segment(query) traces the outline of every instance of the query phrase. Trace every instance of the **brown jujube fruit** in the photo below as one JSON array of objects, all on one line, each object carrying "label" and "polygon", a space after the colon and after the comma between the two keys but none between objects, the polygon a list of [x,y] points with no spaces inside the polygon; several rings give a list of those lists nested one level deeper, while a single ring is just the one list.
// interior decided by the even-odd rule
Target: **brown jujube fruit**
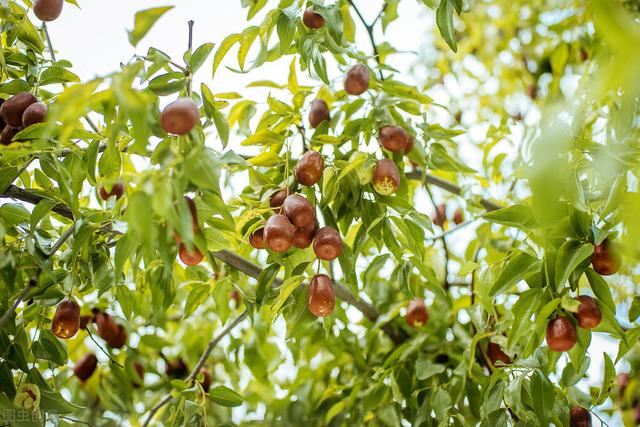
[{"label": "brown jujube fruit", "polygon": [[453,220],[456,225],[459,225],[464,222],[464,213],[462,209],[458,207],[454,213]]},{"label": "brown jujube fruit", "polygon": [[234,288],[231,292],[231,298],[234,302],[235,303],[235,307],[237,307],[240,305],[241,301],[241,296],[239,292],[235,289]]},{"label": "brown jujube fruit", "polygon": [[189,373],[188,368],[182,358],[178,358],[169,362],[168,361],[165,371],[168,376],[172,378],[183,378]]},{"label": "brown jujube fruit", "polygon": [[413,136],[409,135],[407,144],[406,145],[404,149],[404,154],[408,155],[412,150],[415,144],[415,140]]},{"label": "brown jujube fruit", "polygon": [[383,127],[379,131],[379,140],[382,146],[388,150],[394,152],[398,152],[403,151],[409,142],[410,138],[409,134],[403,129],[401,127],[388,125]]},{"label": "brown jujube fruit", "polygon": [[379,194],[384,196],[388,196],[396,192],[400,185],[400,173],[395,163],[390,159],[383,159],[377,161],[373,177],[372,185],[374,190]]},{"label": "brown jujube fruit", "polygon": [[300,249],[304,249],[310,246],[313,241],[315,235],[317,230],[317,224],[314,223],[313,226],[301,227],[296,229],[294,234],[294,238],[293,245]]},{"label": "brown jujube fruit", "polygon": [[252,233],[249,238],[249,242],[251,246],[257,249],[265,249],[266,245],[264,239],[264,230],[265,229],[261,228]]},{"label": "brown jujube fruit", "polygon": [[167,133],[177,135],[184,135],[190,132],[199,122],[199,115],[198,108],[194,101],[188,98],[180,98],[167,106],[161,114],[160,121],[161,126]]},{"label": "brown jujube fruit", "polygon": [[22,125],[24,129],[32,125],[45,122],[48,109],[46,105],[42,102],[35,102],[27,107],[24,112],[22,116]]},{"label": "brown jujube fruit", "polygon": [[319,14],[315,12],[311,9],[307,9],[303,14],[303,22],[306,27],[312,29],[319,29],[325,25],[325,19]]},{"label": "brown jujube fruit", "polygon": [[584,408],[577,406],[575,406],[570,409],[570,427],[591,427],[592,425],[590,412]]},{"label": "brown jujube fruit", "polygon": [[315,224],[315,211],[313,205],[304,197],[298,194],[290,194],[285,200],[282,206],[284,214],[287,216],[292,224],[297,227],[308,227]]},{"label": "brown jujube fruit", "polygon": [[115,340],[118,334],[118,326],[114,318],[109,315],[110,314],[100,312],[96,314],[96,323],[97,327],[98,335],[107,342]]},{"label": "brown jujube fruit", "polygon": [[370,73],[368,67],[363,64],[356,64],[347,72],[344,83],[345,92],[351,95],[360,95],[368,90],[370,82]]},{"label": "brown jujube fruit", "polygon": [[211,377],[209,372],[205,367],[201,367],[203,368],[200,368],[199,373],[203,375],[203,379],[200,383],[200,384],[206,394],[209,390],[211,385]]},{"label": "brown jujube fruit", "polygon": [[21,129],[6,125],[0,133],[0,144],[3,145],[8,145],[12,142],[13,138]]},{"label": "brown jujube fruit", "polygon": [[11,97],[3,103],[0,109],[0,116],[6,124],[15,128],[20,128],[22,125],[22,118],[25,111],[30,105],[38,101],[36,97],[30,93],[26,92],[22,92]]},{"label": "brown jujube fruit", "polygon": [[508,355],[504,353],[498,344],[489,341],[487,348],[487,354],[493,366],[499,367],[500,365],[497,364],[498,361],[506,365],[511,364],[512,362]]},{"label": "brown jujube fruit", "polygon": [[324,160],[321,154],[316,151],[308,151],[300,158],[296,165],[295,172],[297,181],[301,184],[307,186],[313,186],[321,179],[324,169]]},{"label": "brown jujube fruit", "polygon": [[550,349],[557,352],[562,352],[571,350],[577,342],[577,333],[575,327],[567,317],[560,316],[550,321],[547,327],[546,334],[547,343]]},{"label": "brown jujube fruit", "polygon": [[409,325],[414,328],[418,328],[424,326],[428,322],[429,316],[423,299],[419,298],[415,298],[409,302],[406,316],[406,320]]},{"label": "brown jujube fruit", "polygon": [[128,334],[125,327],[121,325],[117,325],[116,334],[108,339],[105,339],[110,348],[119,349],[125,346],[127,342]]},{"label": "brown jujube fruit", "polygon": [[140,380],[136,379],[132,381],[133,387],[138,388],[144,384],[144,377],[145,371],[144,367],[141,363],[137,362],[133,362],[133,368],[138,376],[140,377]]},{"label": "brown jujube fruit", "polygon": [[116,182],[118,183],[114,183],[110,191],[108,193],[105,186],[101,186],[99,190],[99,194],[102,200],[106,201],[110,198],[114,196],[116,197],[116,200],[118,200],[124,195],[125,189],[124,183],[120,182]]},{"label": "brown jujube fruit", "polygon": [[594,246],[594,251],[591,258],[593,269],[600,274],[606,276],[616,274],[621,266],[621,258],[615,247],[611,243],[609,239],[605,239],[602,243]]},{"label": "brown jujube fruit", "polygon": [[52,320],[51,327],[52,333],[59,338],[64,339],[72,338],[78,332],[80,325],[80,307],[75,301],[63,301],[58,306]]},{"label": "brown jujube fruit", "polygon": [[189,252],[186,246],[182,242],[179,247],[179,257],[182,262],[186,265],[191,266],[195,266],[199,264],[204,258],[204,256],[197,247],[193,246],[192,252]]},{"label": "brown jujube fruit", "polygon": [[597,327],[600,323],[602,319],[602,313],[596,301],[592,297],[585,295],[577,296],[577,300],[581,302],[575,315],[579,326],[584,329],[591,329]]},{"label": "brown jujube fruit", "polygon": [[329,316],[333,311],[335,307],[335,296],[331,279],[326,275],[320,274],[314,276],[311,281],[308,291],[308,308],[311,313],[318,317],[322,317]]},{"label": "brown jujube fruit", "polygon": [[284,202],[284,201],[288,196],[290,193],[286,188],[278,191],[273,194],[270,199],[270,207],[277,211],[278,211]]},{"label": "brown jujube fruit", "polygon": [[33,6],[33,10],[36,17],[42,21],[49,22],[56,20],[61,14],[63,8],[64,0],[35,0]]},{"label": "brown jujube fruit", "polygon": [[81,360],[77,362],[74,368],[74,375],[82,382],[87,381],[96,370],[98,361],[94,353],[90,353],[85,355]]},{"label": "brown jujube fruit", "polygon": [[290,249],[293,244],[293,242],[295,231],[295,227],[292,225],[287,216],[280,214],[275,214],[268,219],[265,225],[264,232],[264,239],[267,247],[276,252],[285,252]]},{"label": "brown jujube fruit", "polygon": [[442,227],[445,223],[447,219],[447,211],[446,206],[445,204],[441,204],[436,207],[436,209],[432,222],[438,226]]},{"label": "brown jujube fruit", "polygon": [[324,121],[330,119],[330,112],[327,104],[324,100],[320,99],[315,99],[311,104],[309,114],[309,122],[312,128],[316,128]]},{"label": "brown jujube fruit", "polygon": [[325,226],[316,232],[314,237],[313,248],[314,252],[319,259],[330,261],[339,257],[342,252],[342,241],[338,232],[331,227]]}]

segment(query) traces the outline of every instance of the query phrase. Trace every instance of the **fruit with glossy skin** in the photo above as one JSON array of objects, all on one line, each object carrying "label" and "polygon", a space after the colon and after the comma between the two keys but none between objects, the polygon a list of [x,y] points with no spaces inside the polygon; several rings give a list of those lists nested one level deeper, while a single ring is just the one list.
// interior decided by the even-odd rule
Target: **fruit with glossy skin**
[{"label": "fruit with glossy skin", "polygon": [[295,172],[297,181],[301,184],[307,186],[313,186],[321,179],[324,169],[324,160],[321,154],[316,151],[307,151],[296,164]]},{"label": "fruit with glossy skin", "polygon": [[185,244],[181,243],[179,247],[179,257],[182,262],[186,265],[191,266],[195,266],[199,264],[204,258],[204,256],[197,247],[193,246],[192,252],[189,252]]},{"label": "fruit with glossy skin", "polygon": [[315,210],[312,204],[304,197],[298,194],[290,194],[285,200],[282,206],[284,213],[289,219],[292,224],[297,227],[309,227],[315,225]]},{"label": "fruit with glossy skin", "polygon": [[75,302],[70,300],[61,302],[56,309],[56,311],[52,320],[51,327],[52,333],[59,338],[64,339],[72,338],[78,332],[80,325],[80,306]]},{"label": "fruit with glossy skin", "polygon": [[103,312],[96,313],[96,323],[97,327],[98,335],[107,342],[115,340],[119,332],[118,330],[118,326],[114,318],[108,314]]},{"label": "fruit with glossy skin", "polygon": [[270,207],[274,209],[275,211],[279,211],[284,201],[288,196],[291,192],[289,190],[285,188],[278,191],[273,194],[270,198]]},{"label": "fruit with glossy skin", "polygon": [[23,92],[15,95],[6,100],[0,107],[0,116],[6,124],[15,128],[22,128],[22,118],[25,111],[30,105],[39,101],[35,96],[28,92]]},{"label": "fruit with glossy skin", "polygon": [[463,212],[462,208],[457,208],[455,212],[454,213],[453,220],[456,225],[459,225],[464,222],[464,210]]},{"label": "fruit with glossy skin", "polygon": [[96,370],[98,361],[94,353],[89,353],[82,358],[79,362],[77,362],[74,368],[74,375],[82,382],[87,381]]},{"label": "fruit with glossy skin", "polygon": [[303,22],[306,27],[312,29],[317,29],[322,28],[325,24],[325,19],[319,14],[315,12],[311,9],[307,9],[303,14]]},{"label": "fruit with glossy skin", "polygon": [[420,298],[415,298],[409,302],[406,316],[406,320],[409,325],[414,328],[418,328],[424,326],[428,322],[429,316],[428,312],[426,308],[424,300]]},{"label": "fruit with glossy skin", "polygon": [[497,364],[497,362],[501,362],[501,364],[508,365],[512,363],[512,361],[507,354],[504,353],[499,345],[490,341],[487,347],[487,354],[493,366],[499,367],[500,365]]},{"label": "fruit with glossy skin", "polygon": [[310,246],[313,241],[315,235],[317,230],[317,223],[315,223],[311,226],[299,227],[295,229],[293,245],[300,249],[304,249]]},{"label": "fruit with glossy skin", "polygon": [[0,145],[7,145],[11,144],[12,141],[14,136],[20,132],[21,128],[17,128],[7,125],[1,130],[0,135]]},{"label": "fruit with glossy skin", "polygon": [[317,317],[322,317],[329,316],[333,311],[335,307],[335,296],[331,279],[327,275],[319,274],[312,278],[308,291],[308,308],[311,313]]},{"label": "fruit with glossy skin", "polygon": [[161,126],[167,133],[177,135],[184,135],[190,132],[199,122],[199,113],[198,108],[194,101],[188,98],[181,98],[171,103],[165,108],[161,114],[160,121]]},{"label": "fruit with glossy skin", "polygon": [[602,319],[602,313],[595,299],[586,295],[577,296],[577,299],[580,303],[578,311],[575,315],[579,326],[584,329],[591,329],[597,327],[600,323]]},{"label": "fruit with glossy skin", "polygon": [[266,245],[264,239],[264,228],[260,228],[252,233],[249,238],[249,241],[250,245],[256,249],[265,249]]},{"label": "fruit with glossy skin", "polygon": [[42,21],[50,22],[55,20],[61,15],[64,3],[64,0],[35,0],[33,6],[33,10],[36,17]]},{"label": "fruit with glossy skin", "polygon": [[443,227],[446,222],[447,219],[446,206],[445,204],[439,204],[436,208],[436,210],[433,219],[432,217],[432,222],[438,226]]},{"label": "fruit with glossy skin", "polygon": [[268,219],[265,225],[264,232],[264,237],[267,247],[276,252],[285,252],[290,249],[293,244],[293,242],[295,231],[295,227],[292,225],[287,216],[280,214],[275,214]]},{"label": "fruit with glossy skin", "polygon": [[575,406],[570,409],[570,427],[591,427],[592,425],[590,412],[584,408],[577,406]]},{"label": "fruit with glossy skin", "polygon": [[379,140],[382,146],[388,150],[394,152],[399,152],[404,151],[411,138],[407,132],[399,126],[387,125],[379,129]]},{"label": "fruit with glossy skin", "polygon": [[577,335],[576,328],[567,317],[560,316],[550,321],[547,327],[546,334],[547,343],[550,349],[557,352],[562,352],[571,350],[577,342]]},{"label": "fruit with glossy skin", "polygon": [[123,196],[125,191],[125,187],[124,183],[120,182],[115,182],[112,186],[110,191],[107,191],[106,186],[101,186],[99,190],[99,194],[102,200],[105,201],[114,196],[115,196],[117,201]]},{"label": "fruit with glossy skin", "polygon": [[330,261],[339,257],[342,252],[342,240],[338,232],[333,227],[325,226],[316,232],[313,242],[313,248],[314,252],[319,259]]},{"label": "fruit with glossy skin", "polygon": [[315,99],[311,104],[309,114],[309,122],[312,128],[317,128],[321,123],[330,119],[330,113],[329,108],[327,104],[324,100],[320,99]]},{"label": "fruit with glossy skin", "polygon": [[126,328],[118,323],[115,335],[105,340],[110,347],[115,349],[119,349],[125,346],[126,342],[127,344],[128,334]]},{"label": "fruit with glossy skin", "polygon": [[200,368],[199,372],[203,377],[202,381],[200,381],[200,384],[206,394],[209,390],[211,385],[211,377],[209,372],[205,367],[201,367],[203,368]]},{"label": "fruit with glossy skin", "polygon": [[591,258],[593,269],[600,274],[606,276],[615,274],[621,268],[621,258],[615,247],[612,244],[608,238],[598,245],[594,245],[594,251]]},{"label": "fruit with glossy skin", "polygon": [[368,90],[370,82],[370,72],[367,66],[363,64],[356,64],[346,73],[344,84],[345,92],[351,95],[360,95]]},{"label": "fruit with glossy skin", "polygon": [[22,116],[22,125],[24,129],[32,125],[45,122],[47,114],[48,109],[46,105],[42,102],[35,102],[27,107],[24,112]]},{"label": "fruit with glossy skin", "polygon": [[383,159],[377,161],[374,171],[372,185],[374,190],[379,194],[383,196],[388,196],[396,192],[400,185],[400,173],[395,163],[389,159]]},{"label": "fruit with glossy skin", "polygon": [[[407,144],[404,149],[404,154],[407,155],[411,152],[415,144],[415,140],[413,136],[409,135],[408,141]],[[414,163],[416,163],[412,161],[412,165]]]}]

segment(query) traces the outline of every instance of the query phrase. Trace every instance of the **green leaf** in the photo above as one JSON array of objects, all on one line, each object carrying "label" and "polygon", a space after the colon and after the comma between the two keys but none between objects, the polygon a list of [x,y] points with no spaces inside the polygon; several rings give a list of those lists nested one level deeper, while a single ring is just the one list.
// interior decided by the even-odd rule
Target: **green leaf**
[{"label": "green leaf", "polygon": [[556,259],[555,276],[555,282],[557,290],[559,291],[563,288],[571,273],[586,259],[592,255],[594,248],[591,243],[580,243],[576,241],[566,241],[560,248]]},{"label": "green leaf", "polygon": [[215,73],[218,67],[227,53],[234,44],[238,42],[242,39],[242,34],[231,34],[224,39],[218,48],[214,56],[212,72],[212,76],[215,76]]},{"label": "green leaf", "polygon": [[531,396],[533,400],[533,406],[535,414],[538,416],[541,425],[548,425],[548,420],[552,412],[555,399],[555,392],[553,384],[548,379],[541,371],[536,369],[531,378]]},{"label": "green leaf", "polygon": [[436,12],[436,19],[437,25],[442,36],[453,52],[457,52],[457,43],[453,18],[455,7],[452,0],[441,0],[440,4]]},{"label": "green leaf", "polygon": [[534,216],[534,212],[529,206],[523,205],[515,205],[492,211],[484,214],[483,218],[491,222],[510,226],[522,229],[529,229],[536,228],[537,226]]},{"label": "green leaf", "polygon": [[211,287],[208,283],[200,282],[196,282],[191,285],[191,289],[187,297],[183,314],[183,318],[188,318],[197,308],[201,304],[205,301],[209,294]]},{"label": "green leaf", "polygon": [[220,385],[212,389],[209,393],[209,398],[214,402],[219,405],[226,407],[234,407],[242,405],[243,399],[241,395],[225,386]]},{"label": "green leaf", "polygon": [[190,70],[192,74],[196,72],[204,63],[207,59],[211,53],[214,47],[214,43],[205,43],[196,49],[189,61]]},{"label": "green leaf", "polygon": [[132,45],[136,46],[141,39],[148,33],[157,20],[174,7],[175,6],[167,6],[165,7],[159,7],[143,10],[136,13],[135,18],[134,29],[128,32],[129,40]]},{"label": "green leaf", "polygon": [[281,267],[278,263],[273,263],[262,270],[257,280],[256,295],[256,304],[260,306],[268,289],[270,288]]},{"label": "green leaf", "polygon": [[268,308],[267,323],[269,326],[278,315],[282,309],[285,303],[291,295],[298,287],[302,282],[305,276],[299,275],[297,276],[293,276],[285,280],[282,284],[279,289],[279,294],[276,298],[272,305]]},{"label": "green leaf", "polygon": [[521,280],[529,273],[539,268],[541,264],[540,260],[526,253],[515,250],[513,256],[509,259],[490,289],[489,296],[494,296],[507,290]]},{"label": "green leaf", "polygon": [[586,275],[592,290],[597,298],[601,302],[606,306],[613,312],[615,313],[616,307],[608,284],[604,278],[593,270],[591,267],[584,271]]},{"label": "green leaf", "polygon": [[598,406],[604,403],[604,402],[609,396],[609,392],[614,383],[615,377],[616,372],[612,361],[607,353],[603,351],[604,365],[604,376],[601,388],[597,398],[594,402],[594,406]]},{"label": "green leaf", "polygon": [[630,322],[635,322],[640,315],[640,296],[635,296],[632,301],[630,307],[628,314],[628,318]]},{"label": "green leaf", "polygon": [[53,66],[46,69],[41,73],[39,83],[40,86],[45,86],[51,84],[61,83],[78,82],[80,81],[79,77],[75,74],[65,68],[57,66]]}]

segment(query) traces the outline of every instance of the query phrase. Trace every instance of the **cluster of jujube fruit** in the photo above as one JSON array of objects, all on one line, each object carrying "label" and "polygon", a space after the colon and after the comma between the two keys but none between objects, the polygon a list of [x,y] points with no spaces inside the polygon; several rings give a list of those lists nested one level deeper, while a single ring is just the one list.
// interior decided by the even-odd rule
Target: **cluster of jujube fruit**
[{"label": "cluster of jujube fruit", "polygon": [[27,92],[22,92],[12,96],[6,100],[0,98],[0,145],[9,145],[17,133],[26,128],[35,124],[45,122],[47,113],[47,106],[31,93]]}]

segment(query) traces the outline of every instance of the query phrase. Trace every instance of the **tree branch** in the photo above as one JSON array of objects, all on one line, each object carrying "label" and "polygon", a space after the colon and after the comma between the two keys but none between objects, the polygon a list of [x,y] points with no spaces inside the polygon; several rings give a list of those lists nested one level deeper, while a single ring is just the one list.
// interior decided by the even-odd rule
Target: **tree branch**
[{"label": "tree branch", "polygon": [[[45,198],[31,191],[20,188],[14,185],[10,185],[4,193],[0,194],[0,198],[10,198],[36,205]],[[66,205],[62,203],[58,204],[51,209],[56,213],[66,218],[73,220],[74,218],[71,209]]]},{"label": "tree branch", "polygon": [[384,10],[385,6],[383,6],[382,10],[372,24],[368,24],[360,11],[352,0],[347,0],[356,13],[359,19],[364,26],[367,32],[372,48],[374,55],[374,57],[379,65],[378,69],[379,75],[381,80],[386,80],[382,70],[382,63],[377,45],[375,39],[373,32],[374,25],[376,24],[379,18],[382,14]]}]

